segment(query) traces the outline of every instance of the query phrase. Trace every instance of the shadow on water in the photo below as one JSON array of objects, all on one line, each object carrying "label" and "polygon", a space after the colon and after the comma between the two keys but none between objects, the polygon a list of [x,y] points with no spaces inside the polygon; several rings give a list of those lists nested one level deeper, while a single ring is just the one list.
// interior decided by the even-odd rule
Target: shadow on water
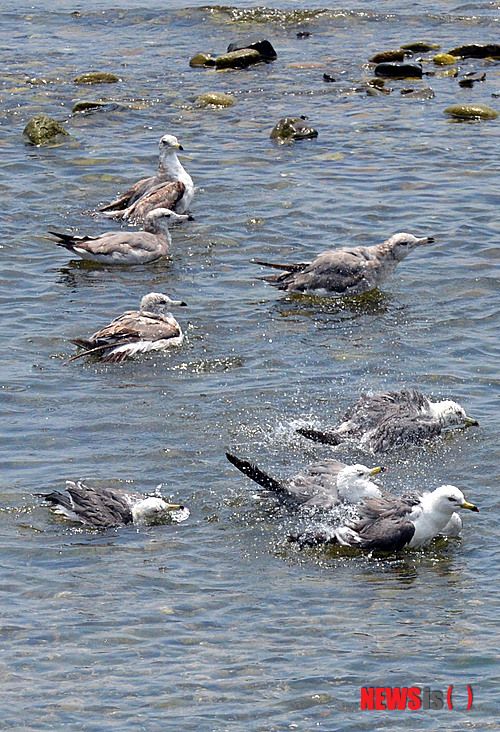
[{"label": "shadow on water", "polygon": [[306,317],[317,319],[318,315],[325,315],[328,319],[335,318],[339,320],[353,319],[364,316],[379,316],[385,314],[395,307],[393,297],[389,294],[377,289],[358,295],[346,297],[330,298],[297,294],[289,294],[276,302],[271,309],[278,316],[283,318]]}]

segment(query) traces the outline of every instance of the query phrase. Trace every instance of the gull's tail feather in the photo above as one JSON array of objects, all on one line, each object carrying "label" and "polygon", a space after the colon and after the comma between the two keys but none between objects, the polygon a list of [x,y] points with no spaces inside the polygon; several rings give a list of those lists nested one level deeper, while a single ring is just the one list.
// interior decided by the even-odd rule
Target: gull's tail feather
[{"label": "gull's tail feather", "polygon": [[333,432],[325,432],[318,430],[310,428],[298,428],[296,431],[300,434],[309,439],[313,441],[319,442],[325,444],[333,445],[337,445],[341,443],[341,439],[337,433]]},{"label": "gull's tail feather", "polygon": [[[119,215],[119,212],[127,207],[128,202],[130,198],[130,191],[116,200],[102,207],[98,208],[98,211],[103,212],[116,212],[116,215]],[[114,213],[110,215],[115,215]]]},{"label": "gull's tail feather", "polygon": [[283,483],[273,478],[259,468],[255,465],[228,452],[226,452],[227,459],[244,474],[265,488],[279,494],[288,492]]}]

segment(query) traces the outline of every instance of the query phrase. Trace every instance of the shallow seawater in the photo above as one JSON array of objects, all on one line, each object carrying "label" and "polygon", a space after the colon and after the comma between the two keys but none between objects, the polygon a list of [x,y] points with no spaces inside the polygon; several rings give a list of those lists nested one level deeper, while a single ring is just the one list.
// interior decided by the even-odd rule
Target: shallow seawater
[{"label": "shallow seawater", "polygon": [[[6,0],[0,12],[2,70],[0,74],[1,312],[3,334],[0,513],[1,714],[5,730],[259,730],[498,729],[498,569],[500,557],[498,481],[498,408],[499,121],[457,124],[443,113],[451,103],[481,102],[500,110],[500,62],[464,59],[459,71],[486,71],[486,80],[467,90],[447,76],[390,82],[391,95],[366,96],[363,85],[372,75],[366,60],[375,53],[414,40],[434,41],[445,51],[459,44],[496,42],[499,24],[498,2],[350,2],[323,9],[300,0],[266,7],[242,1],[230,6],[180,2],[53,2],[46,8]],[[328,454],[346,461],[380,462],[350,447],[331,449],[299,439],[293,429],[298,424],[331,425],[362,391],[409,387],[461,402],[481,426],[446,435],[431,445],[385,456],[384,486],[395,489],[456,483],[482,511],[465,516],[463,535],[421,551],[381,558],[318,549],[300,551],[284,537],[298,523],[225,460],[229,448],[279,477]],[[111,269],[78,261],[43,238],[49,230],[94,233],[119,227],[92,214],[96,208],[156,168],[158,139],[167,132],[177,135],[184,148],[182,160],[195,180],[194,222],[174,230],[171,257],[149,266]],[[251,260],[304,261],[330,246],[378,243],[397,231],[436,236],[436,243],[406,259],[380,292],[346,301],[284,296],[257,278],[265,273]],[[183,523],[102,532],[76,528],[51,515],[33,493],[62,487],[69,478],[151,492],[157,489],[191,510]],[[181,349],[116,365],[83,360],[65,364],[75,351],[68,339],[92,333],[151,291],[162,291],[189,303],[176,314],[188,338]],[[445,692],[454,686],[454,711],[360,711],[360,687],[429,687]],[[274,63],[226,73],[188,67],[189,57],[202,50],[221,54],[230,42],[249,36],[268,37],[279,54]],[[21,136],[28,119],[43,112],[61,121],[71,136],[46,147],[33,147]],[[320,133],[316,139],[278,147],[268,136],[281,116],[303,114]],[[236,104],[225,110],[198,109],[194,100],[208,90],[235,94]],[[111,70],[121,82],[81,88],[72,79],[88,70]],[[110,101],[109,111],[71,115],[76,100]],[[435,97],[420,102],[399,91],[431,85]],[[474,688],[474,706],[468,712],[466,686]]]}]

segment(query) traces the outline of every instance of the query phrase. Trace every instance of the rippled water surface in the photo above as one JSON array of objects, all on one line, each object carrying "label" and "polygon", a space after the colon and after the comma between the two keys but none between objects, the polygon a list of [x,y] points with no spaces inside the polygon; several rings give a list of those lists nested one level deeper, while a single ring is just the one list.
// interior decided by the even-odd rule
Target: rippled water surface
[{"label": "rippled water surface", "polygon": [[[391,95],[366,96],[370,55],[415,40],[434,41],[444,52],[458,44],[498,42],[498,2],[347,2],[319,9],[300,0],[267,8],[240,1],[234,6],[144,2],[51,2],[45,7],[5,1],[0,12],[1,317],[3,334],[0,509],[1,727],[22,730],[258,730],[499,729],[498,570],[500,558],[497,468],[499,192],[500,122],[454,123],[443,112],[451,103],[478,102],[500,109],[500,62],[464,59],[459,71],[485,71],[487,80],[465,90],[449,75],[390,82]],[[281,477],[332,451],[294,436],[298,420],[330,425],[362,391],[405,387],[460,401],[481,426],[386,458],[385,486],[394,489],[455,483],[482,511],[464,517],[463,537],[385,559],[295,548],[284,540],[296,521],[225,461],[227,447]],[[93,234],[119,225],[92,216],[95,208],[156,168],[158,139],[167,132],[177,135],[184,148],[182,159],[198,187],[192,207],[195,221],[173,231],[172,257],[149,266],[112,269],[78,261],[43,238],[49,229]],[[284,296],[256,278],[263,272],[251,259],[305,261],[326,247],[378,243],[397,231],[436,236],[436,244],[407,258],[380,292],[343,302]],[[62,486],[68,478],[162,492],[190,507],[191,517],[182,524],[99,532],[72,527],[52,516],[33,493]],[[188,339],[181,349],[110,366],[83,360],[64,365],[75,350],[68,339],[89,334],[138,302],[147,291],[164,291],[189,303],[178,315]],[[454,711],[360,712],[360,687],[426,686],[445,691],[454,685]],[[274,63],[226,73],[189,68],[188,59],[200,50],[220,54],[230,42],[249,36],[268,37],[279,54]],[[302,113],[319,132],[317,139],[279,147],[268,136],[278,118]],[[37,149],[21,136],[29,118],[43,111],[61,121],[71,136]],[[236,104],[225,110],[198,109],[194,100],[208,90],[235,94]],[[122,79],[118,84],[80,87],[72,79],[88,70],[110,70]],[[112,101],[107,111],[72,115],[78,100]],[[432,87],[435,97],[421,101],[399,93],[406,87]],[[374,462],[350,445],[334,452],[338,459]],[[466,712],[466,685],[474,689],[474,707]]]}]

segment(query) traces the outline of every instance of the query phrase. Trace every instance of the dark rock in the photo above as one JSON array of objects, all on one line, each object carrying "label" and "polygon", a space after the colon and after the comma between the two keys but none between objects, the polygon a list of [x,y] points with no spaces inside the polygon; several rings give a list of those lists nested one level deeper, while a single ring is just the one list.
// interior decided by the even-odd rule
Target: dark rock
[{"label": "dark rock", "polygon": [[433,50],[437,50],[441,47],[439,44],[428,42],[412,42],[401,45],[401,49],[415,53],[424,53]]},{"label": "dark rock", "polygon": [[85,113],[99,111],[113,111],[122,108],[118,103],[110,102],[87,101],[83,101],[83,100],[76,103],[73,108],[72,114],[81,113]]},{"label": "dark rock", "polygon": [[423,100],[430,99],[434,98],[435,94],[431,87],[424,87],[418,89],[410,88],[401,90],[400,93],[405,96],[405,98],[417,100]]},{"label": "dark rock", "polygon": [[323,80],[326,82],[335,82],[336,80],[333,76],[327,73],[324,73],[323,76]]},{"label": "dark rock", "polygon": [[214,67],[216,64],[216,60],[210,54],[200,53],[194,56],[190,59],[189,64],[192,67]]},{"label": "dark rock", "polygon": [[40,145],[53,141],[58,135],[70,135],[60,123],[47,115],[38,115],[31,119],[23,130],[23,134],[28,137],[29,141],[33,144]]},{"label": "dark rock", "polygon": [[493,57],[500,57],[500,44],[486,44],[482,45],[476,44],[467,45],[459,46],[449,51],[448,53],[454,56],[465,58],[484,58],[492,56]]},{"label": "dark rock", "polygon": [[370,79],[367,83],[367,85],[380,89],[384,87],[385,83],[384,79],[380,78],[372,78],[374,79]]},{"label": "dark rock", "polygon": [[378,64],[379,63],[397,61],[404,61],[405,55],[405,51],[401,49],[397,49],[378,53],[369,59],[370,62]]},{"label": "dark rock", "polygon": [[215,59],[215,65],[217,69],[234,68],[245,68],[252,64],[259,62],[262,60],[257,50],[245,48],[245,49],[238,50],[221,55]]},{"label": "dark rock", "polygon": [[298,33],[297,31],[296,37],[299,39],[307,38],[311,36],[311,32],[307,31],[299,31]]},{"label": "dark rock", "polygon": [[418,78],[422,78],[422,68],[419,64],[406,62],[384,62],[376,65],[374,72],[376,76],[396,78],[407,78],[411,77]]},{"label": "dark rock", "polygon": [[244,41],[231,43],[227,49],[228,53],[245,49],[253,49],[259,52],[260,60],[267,61],[274,61],[277,57],[276,51],[270,42],[265,39],[245,39]]},{"label": "dark rock", "polygon": [[302,116],[298,118],[289,118],[291,117],[282,118],[274,127],[270,135],[270,139],[276,139],[281,142],[285,142],[293,140],[308,139],[318,137],[318,132],[313,128],[303,123],[308,117]]},{"label": "dark rock", "polygon": [[474,83],[480,81],[484,81],[487,75],[484,73],[467,72],[462,79],[460,79],[458,83],[462,87],[470,88],[473,87]]},{"label": "dark rock", "polygon": [[496,119],[498,116],[498,112],[485,105],[477,104],[465,104],[463,105],[453,105],[444,110],[445,113],[458,119],[465,120],[472,120],[482,119],[486,120],[491,119]]},{"label": "dark rock", "polygon": [[74,82],[78,84],[90,84],[111,83],[115,83],[120,81],[119,77],[111,73],[105,72],[87,72],[75,78]]}]

